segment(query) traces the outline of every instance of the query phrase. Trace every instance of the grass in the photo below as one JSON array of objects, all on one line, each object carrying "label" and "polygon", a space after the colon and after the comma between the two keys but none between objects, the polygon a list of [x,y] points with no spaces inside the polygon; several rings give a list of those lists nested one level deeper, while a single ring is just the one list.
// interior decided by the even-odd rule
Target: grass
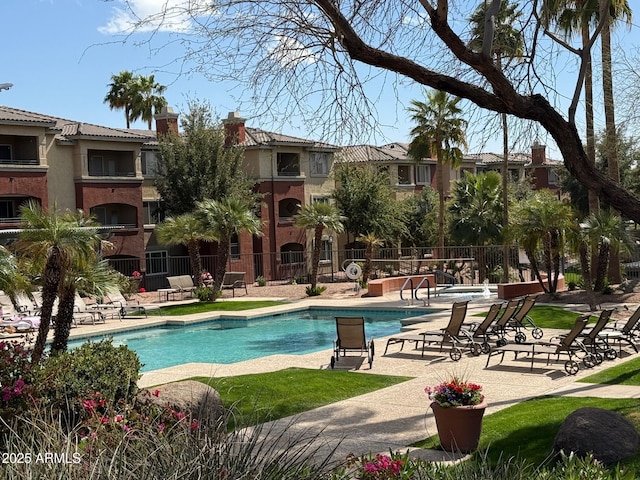
[{"label": "grass", "polygon": [[[546,328],[568,330],[570,330],[579,314],[575,312],[572,312],[561,307],[553,306],[534,306],[530,311],[529,315],[537,326],[541,328]],[[485,317],[488,312],[483,312],[475,315]],[[595,322],[597,317],[591,316],[590,322]]]},{"label": "grass", "polygon": [[640,358],[635,358],[579,380],[579,382],[616,385],[640,386]]},{"label": "grass", "polygon": [[199,302],[180,305],[164,306],[159,309],[150,310],[147,315],[164,315],[177,316],[222,311],[237,311],[276,306],[285,304],[288,302],[265,300],[257,300],[255,301],[233,301],[227,302],[223,301],[209,302]]},{"label": "grass", "polygon": [[[525,458],[529,463],[540,464],[550,455],[555,435],[568,414],[581,407],[595,407],[615,411],[626,417],[636,428],[640,428],[640,399],[613,399],[586,397],[572,397],[545,396],[529,400],[484,417],[479,449],[488,449],[488,460],[495,465],[498,460],[513,457]],[[435,435],[415,445],[424,448],[439,448],[439,438]],[[640,453],[624,464],[640,472]]]},{"label": "grass", "polygon": [[369,374],[361,375],[350,372],[337,370],[331,371],[294,368],[290,368],[274,372],[219,378],[196,377],[192,379],[208,384],[218,391],[225,407],[232,408],[236,414],[236,427],[249,425],[282,418],[397,384],[412,379],[408,377]]}]

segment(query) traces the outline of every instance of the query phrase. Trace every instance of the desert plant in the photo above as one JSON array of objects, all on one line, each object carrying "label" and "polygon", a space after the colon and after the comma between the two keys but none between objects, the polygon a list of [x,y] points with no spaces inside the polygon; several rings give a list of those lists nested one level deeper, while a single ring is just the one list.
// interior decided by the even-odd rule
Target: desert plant
[{"label": "desert plant", "polygon": [[307,296],[318,296],[322,294],[326,289],[328,287],[324,286],[317,286],[317,285],[314,287],[310,286],[305,289]]},{"label": "desert plant", "polygon": [[265,277],[261,275],[256,278],[256,282],[259,287],[263,287],[267,285],[267,281]]},{"label": "desert plant", "polygon": [[194,289],[194,295],[202,302],[206,302],[211,301],[212,291],[213,290],[209,287],[205,286],[199,286]]}]

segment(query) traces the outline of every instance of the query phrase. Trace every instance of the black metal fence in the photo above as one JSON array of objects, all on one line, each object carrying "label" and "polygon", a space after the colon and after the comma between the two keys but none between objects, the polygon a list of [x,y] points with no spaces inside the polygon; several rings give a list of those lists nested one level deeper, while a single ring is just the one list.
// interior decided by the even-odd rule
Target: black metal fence
[{"label": "black metal fence", "polygon": [[[483,246],[478,247],[446,247],[441,251],[436,247],[413,248],[386,248],[376,250],[372,260],[372,277],[377,278],[415,274],[436,273],[438,282],[451,283],[452,277],[457,284],[475,285],[487,279],[492,283],[503,282],[503,246]],[[252,282],[261,277],[269,284],[309,283],[311,271],[311,252],[281,253],[243,254],[234,256],[227,264],[227,271],[239,271],[246,272],[247,281]],[[150,291],[168,287],[167,276],[192,274],[189,256],[168,256],[150,259],[143,270],[138,259],[110,259],[111,266],[125,275],[131,276],[134,271],[146,272],[140,286]],[[319,281],[323,283],[346,281],[345,267],[354,262],[362,266],[365,261],[365,249],[335,250],[323,256],[319,268]],[[517,247],[511,247],[509,251],[510,281],[526,281],[531,279],[525,259],[519,257]],[[215,271],[217,256],[202,256],[202,268],[210,272]]]}]

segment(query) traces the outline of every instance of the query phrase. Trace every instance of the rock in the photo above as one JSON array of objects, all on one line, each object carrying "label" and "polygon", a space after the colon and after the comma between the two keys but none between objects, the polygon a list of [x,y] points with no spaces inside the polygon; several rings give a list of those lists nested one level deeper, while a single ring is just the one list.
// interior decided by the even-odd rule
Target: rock
[{"label": "rock", "polygon": [[164,407],[168,406],[174,410],[184,413],[204,425],[216,425],[224,418],[224,409],[218,392],[211,387],[203,383],[191,380],[176,382],[163,385],[156,388],[147,390],[150,394],[142,392],[145,398],[158,405]]},{"label": "rock", "polygon": [[615,412],[598,408],[586,407],[579,409],[568,415],[555,436],[553,448],[554,452],[564,451],[568,455],[571,451],[583,458],[590,454],[595,458],[606,465],[611,465],[632,456],[637,452],[640,441],[638,433],[630,422],[621,415]]}]

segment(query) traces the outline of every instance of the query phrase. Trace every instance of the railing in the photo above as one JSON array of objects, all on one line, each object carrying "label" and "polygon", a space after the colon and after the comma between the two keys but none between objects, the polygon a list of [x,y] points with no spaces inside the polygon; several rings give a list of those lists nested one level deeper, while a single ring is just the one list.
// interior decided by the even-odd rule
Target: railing
[{"label": "railing", "polygon": [[[416,287],[414,296],[416,300],[423,301],[424,306],[425,305],[430,305],[430,290],[431,286],[430,281],[428,277],[424,277],[419,283]],[[427,300],[425,303],[424,299],[419,297],[418,294],[419,290],[422,286],[425,282],[427,285]]]},{"label": "railing", "polygon": [[13,158],[15,159],[0,159],[0,164],[5,165],[39,165],[39,160],[37,159],[17,159]]},{"label": "railing", "polygon": [[[501,283],[502,246],[490,246],[488,247],[446,247],[440,255],[434,248],[398,249],[380,249],[373,260],[372,278],[381,278],[393,276],[437,274],[437,284],[447,278],[449,284],[455,280],[455,285],[479,285],[487,277],[490,283]],[[239,254],[238,259],[228,260],[227,271],[247,271],[246,280],[251,283],[259,276],[264,277],[269,284],[306,283],[310,281],[312,251],[296,252],[295,261],[284,262],[280,252],[249,254]],[[119,271],[126,275],[130,275],[132,271],[146,272],[142,286],[148,290],[155,290],[168,287],[166,276],[193,274],[188,256],[168,256],[160,260],[155,259],[148,265],[141,265],[138,259],[110,259],[110,263]],[[353,261],[362,267],[365,262],[364,249],[351,249],[349,250],[334,250],[329,261],[320,263],[318,273],[318,282],[324,283],[348,280],[341,265],[348,265]],[[510,274],[513,281],[531,281],[529,270],[522,268],[519,272],[518,253],[514,246],[510,254]],[[206,255],[202,257],[202,268],[212,273],[216,271],[218,256]],[[484,270],[488,276],[481,278],[477,258],[483,258],[486,263]],[[402,254],[414,253],[413,258]],[[629,270],[633,270],[633,264],[629,263]]]}]

